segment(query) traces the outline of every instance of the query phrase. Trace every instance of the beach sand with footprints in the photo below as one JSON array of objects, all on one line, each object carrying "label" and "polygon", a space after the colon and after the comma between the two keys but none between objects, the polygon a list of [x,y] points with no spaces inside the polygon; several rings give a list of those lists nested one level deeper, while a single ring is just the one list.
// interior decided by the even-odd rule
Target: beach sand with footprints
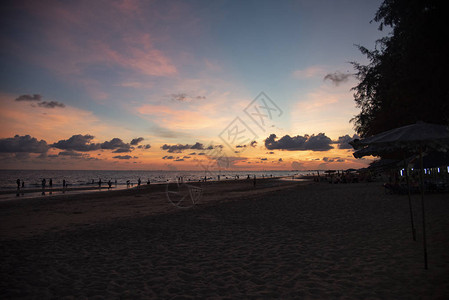
[{"label": "beach sand with footprints", "polygon": [[1,299],[137,299],[142,298],[187,299],[208,298],[215,299],[270,298],[293,299],[446,299],[449,294],[449,198],[447,194],[426,194],[426,206],[429,270],[424,269],[419,195],[412,195],[417,232],[417,242],[412,239],[407,195],[386,195],[380,182],[345,184],[269,180],[258,180],[255,188],[251,181],[205,183],[189,188],[184,186],[177,195],[178,186],[145,186],[135,189],[0,202],[1,271],[0,294]]}]

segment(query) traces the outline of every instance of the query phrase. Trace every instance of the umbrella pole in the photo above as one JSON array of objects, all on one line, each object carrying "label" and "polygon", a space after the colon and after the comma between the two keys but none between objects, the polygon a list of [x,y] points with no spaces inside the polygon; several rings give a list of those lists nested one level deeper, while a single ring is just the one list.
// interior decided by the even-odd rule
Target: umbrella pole
[{"label": "umbrella pole", "polygon": [[406,178],[408,190],[408,196],[409,206],[411,221],[412,232],[413,240],[416,241],[416,231],[414,225],[413,215],[411,199],[410,182],[408,172],[408,167],[407,163],[404,158],[405,165],[406,177]]},{"label": "umbrella pole", "polygon": [[422,146],[420,146],[420,166],[421,170],[420,174],[421,188],[421,200],[422,212],[423,232],[423,239],[424,259],[425,269],[428,269],[427,254],[426,234],[425,219],[424,195],[424,181],[423,177],[424,170],[423,165]]}]

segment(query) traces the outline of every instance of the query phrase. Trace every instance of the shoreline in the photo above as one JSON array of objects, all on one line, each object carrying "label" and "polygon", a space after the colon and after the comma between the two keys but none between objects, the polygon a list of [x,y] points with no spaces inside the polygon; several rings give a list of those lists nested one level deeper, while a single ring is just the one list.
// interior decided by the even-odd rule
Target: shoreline
[{"label": "shoreline", "polygon": [[[93,192],[97,193],[100,192],[105,192],[129,190],[141,188],[142,189],[158,186],[164,186],[172,183],[175,181],[169,181],[165,182],[156,182],[149,184],[143,183],[139,186],[136,184],[129,187],[125,185],[121,184],[117,186],[113,184],[110,189],[106,184],[100,187],[94,185],[70,186],[65,188],[61,187],[47,188],[43,189],[39,188],[11,189],[0,190],[0,202],[21,200],[33,198],[48,198],[58,196],[66,193],[69,194],[83,194]],[[216,184],[222,182],[247,182],[249,179],[223,179],[221,180],[193,181],[187,181],[182,183],[189,184],[209,184],[211,183]],[[258,178],[257,181],[266,180],[289,180],[290,176],[282,176],[280,177],[274,177]],[[311,176],[299,176],[293,180],[311,180]],[[252,177],[249,181],[253,181]],[[45,192],[45,195],[40,194]]]},{"label": "shoreline", "polygon": [[[58,231],[66,229],[73,225],[94,224],[104,221],[112,221],[116,219],[176,212],[194,206],[213,205],[225,199],[235,199],[241,196],[247,196],[263,194],[270,191],[290,188],[299,184],[308,184],[310,181],[283,181],[275,178],[258,179],[255,188],[252,180],[239,180],[196,182],[192,182],[179,186],[175,183],[164,184],[144,185],[126,189],[97,191],[86,191],[82,193],[71,193],[40,196],[29,198],[16,198],[0,201],[0,238],[30,236],[41,233],[46,230]],[[185,186],[190,186],[201,189],[201,199],[195,203],[190,203],[191,196]],[[178,192],[180,193],[170,200],[173,191]],[[183,203],[177,203],[183,196],[187,196]],[[20,217],[27,214],[27,218]]]}]

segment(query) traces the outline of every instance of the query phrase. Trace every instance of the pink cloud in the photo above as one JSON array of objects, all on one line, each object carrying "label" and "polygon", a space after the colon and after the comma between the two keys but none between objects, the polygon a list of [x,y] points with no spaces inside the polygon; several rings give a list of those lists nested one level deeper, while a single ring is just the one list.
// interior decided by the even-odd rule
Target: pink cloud
[{"label": "pink cloud", "polygon": [[[59,75],[67,76],[70,81],[93,76],[89,68],[104,67],[119,71],[133,72],[136,76],[141,75],[164,77],[176,75],[178,71],[171,58],[165,53],[163,49],[154,45],[154,35],[159,34],[152,23],[156,12],[141,14],[139,1],[126,0],[111,3],[107,1],[46,2],[30,2],[24,8],[34,16],[37,20],[34,30],[35,34],[29,44],[19,44],[12,41],[4,41],[21,49],[14,52],[20,56],[55,72]],[[134,22],[129,22],[131,17]],[[82,85],[82,81],[77,82]]]}]

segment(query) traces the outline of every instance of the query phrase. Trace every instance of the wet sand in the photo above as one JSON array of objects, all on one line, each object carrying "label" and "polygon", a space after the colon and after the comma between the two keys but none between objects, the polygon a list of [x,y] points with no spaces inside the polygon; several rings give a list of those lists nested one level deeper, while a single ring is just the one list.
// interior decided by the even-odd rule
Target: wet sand
[{"label": "wet sand", "polygon": [[[449,294],[449,198],[447,194],[426,195],[429,270],[424,270],[419,195],[412,196],[418,241],[412,241],[407,197],[403,195],[385,195],[380,183],[339,184],[311,183],[265,180],[253,187],[251,182],[220,182],[200,185],[200,195],[193,193],[194,206],[188,197],[180,202],[167,200],[166,187],[144,187],[138,189],[18,201],[0,202],[1,274],[3,279],[0,283],[2,298],[75,299],[134,299],[143,298],[188,299],[206,298],[219,299],[251,298],[364,299],[446,299]],[[169,196],[193,195],[168,186]]]}]

